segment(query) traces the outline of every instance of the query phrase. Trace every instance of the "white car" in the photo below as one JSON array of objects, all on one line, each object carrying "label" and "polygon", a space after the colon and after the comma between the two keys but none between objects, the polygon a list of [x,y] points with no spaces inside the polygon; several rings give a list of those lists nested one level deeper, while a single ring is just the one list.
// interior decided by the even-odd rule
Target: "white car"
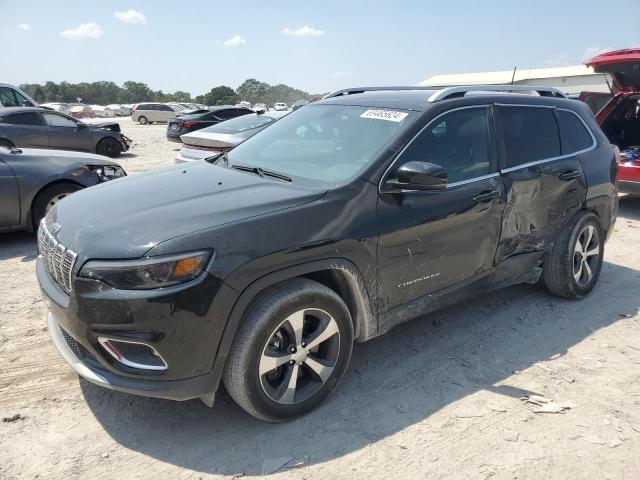
[{"label": "white car", "polygon": [[286,103],[280,102],[279,103],[275,103],[274,108],[277,111],[286,111],[288,110],[288,106]]},{"label": "white car", "polygon": [[127,106],[116,104],[110,104],[105,107],[113,111],[115,116],[129,116],[130,114],[130,110]]},{"label": "white car", "polygon": [[0,83],[0,109],[4,107],[37,107],[40,105],[25,93],[15,86],[5,83]]},{"label": "white car", "polygon": [[217,124],[212,126],[179,136],[183,144],[175,159],[175,163],[181,163],[202,160],[216,156],[231,149],[244,140],[252,136],[289,112],[272,112],[263,114],[258,113],[243,115]]},{"label": "white car", "polygon": [[251,109],[251,105],[250,102],[246,101],[242,101],[235,105],[237,107]]},{"label": "white car", "polygon": [[41,104],[42,107],[50,108],[57,111],[68,114],[70,114],[70,105],[66,103],[62,103],[54,102],[53,103],[49,103]]},{"label": "white car", "polygon": [[103,118],[110,118],[115,116],[114,111],[108,107],[106,107],[98,105],[90,105],[94,115],[94,117]]},{"label": "white car", "polygon": [[252,109],[257,112],[268,112],[268,108],[266,104],[264,103],[258,103],[254,104]]}]

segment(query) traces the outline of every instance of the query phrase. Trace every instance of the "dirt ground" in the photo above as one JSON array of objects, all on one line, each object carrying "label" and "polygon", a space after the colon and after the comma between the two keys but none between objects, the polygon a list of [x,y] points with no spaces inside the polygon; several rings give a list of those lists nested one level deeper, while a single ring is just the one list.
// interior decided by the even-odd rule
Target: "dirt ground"
[{"label": "dirt ground", "polygon": [[[616,230],[606,248],[605,262],[599,284],[590,297],[580,301],[561,300],[534,286],[517,286],[488,295],[403,325],[384,336],[356,346],[350,368],[337,393],[323,406],[303,419],[280,425],[263,424],[244,413],[222,392],[213,410],[196,400],[182,403],[137,397],[105,390],[79,379],[55,351],[45,327],[43,307],[34,272],[36,249],[34,238],[26,234],[0,235],[0,418],[0,478],[122,478],[191,479],[270,475],[274,479],[427,479],[450,478],[481,479],[639,479],[640,470],[640,199],[622,198]],[[125,133],[133,138],[136,146],[120,161],[130,173],[172,163],[175,147],[164,140],[164,125],[138,126],[122,121]],[[536,404],[521,399],[533,395],[545,397]],[[544,409],[558,413],[536,413]]]}]

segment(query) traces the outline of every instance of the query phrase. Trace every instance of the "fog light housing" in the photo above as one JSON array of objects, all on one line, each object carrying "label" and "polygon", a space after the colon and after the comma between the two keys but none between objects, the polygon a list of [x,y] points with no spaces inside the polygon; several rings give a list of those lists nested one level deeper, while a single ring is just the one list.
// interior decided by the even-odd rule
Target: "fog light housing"
[{"label": "fog light housing", "polygon": [[166,362],[155,348],[143,342],[124,340],[118,340],[99,336],[98,340],[103,349],[115,360],[119,363],[128,367],[143,370],[160,371],[167,370],[168,366]]}]

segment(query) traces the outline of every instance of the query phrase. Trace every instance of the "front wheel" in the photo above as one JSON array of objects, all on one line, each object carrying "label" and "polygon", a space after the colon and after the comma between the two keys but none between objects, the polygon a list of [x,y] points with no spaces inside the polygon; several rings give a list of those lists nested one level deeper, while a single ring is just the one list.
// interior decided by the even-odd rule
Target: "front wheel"
[{"label": "front wheel", "polygon": [[545,285],[550,292],[566,298],[580,298],[588,295],[597,282],[602,267],[605,236],[597,216],[589,212],[581,212],[560,233],[543,264],[543,277]]},{"label": "front wheel", "polygon": [[98,144],[96,150],[97,154],[106,156],[111,158],[115,158],[119,156],[122,152],[122,145],[116,140],[112,138],[103,138]]},{"label": "front wheel", "polygon": [[69,195],[83,188],[80,185],[68,183],[62,183],[47,187],[40,192],[34,201],[33,210],[33,216],[34,228],[37,228],[42,218],[60,201]]},{"label": "front wheel", "polygon": [[258,419],[271,422],[283,421],[303,415],[315,408],[333,392],[344,375],[350,359],[353,341],[353,327],[350,314],[342,299],[332,290],[316,282],[304,279],[296,279],[284,283],[265,293],[245,316],[237,334],[226,364],[223,379],[229,393],[239,406]]},{"label": "front wheel", "polygon": [[147,118],[144,116],[140,116],[138,119],[139,124],[144,125],[149,123]]}]

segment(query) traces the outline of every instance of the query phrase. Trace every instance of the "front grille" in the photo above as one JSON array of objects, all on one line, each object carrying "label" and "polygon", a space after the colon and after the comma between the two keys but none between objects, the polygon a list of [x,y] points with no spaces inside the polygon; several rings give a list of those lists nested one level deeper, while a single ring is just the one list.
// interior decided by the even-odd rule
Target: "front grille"
[{"label": "front grille", "polygon": [[46,268],[51,276],[63,290],[70,294],[72,290],[72,278],[73,268],[76,262],[77,254],[60,243],[54,238],[47,228],[44,219],[40,224],[38,232],[38,247]]}]

